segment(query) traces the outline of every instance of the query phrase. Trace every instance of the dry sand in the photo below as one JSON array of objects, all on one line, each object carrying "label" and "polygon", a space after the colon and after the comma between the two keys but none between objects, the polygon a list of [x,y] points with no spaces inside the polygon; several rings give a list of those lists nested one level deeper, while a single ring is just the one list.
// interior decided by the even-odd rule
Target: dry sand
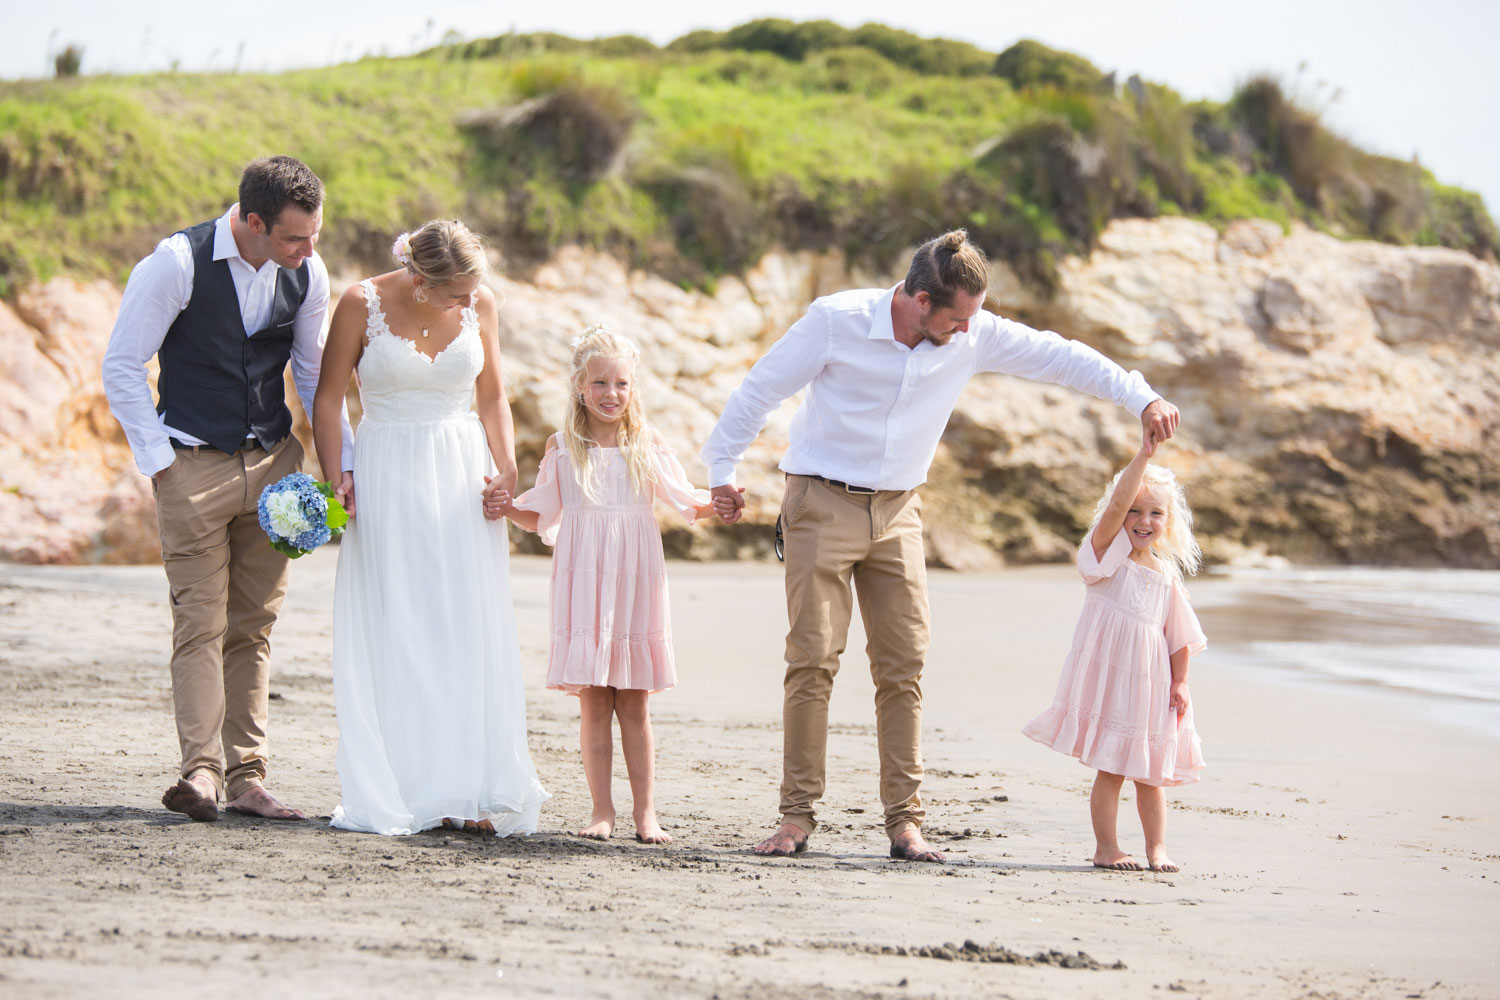
[{"label": "dry sand", "polygon": [[[390,839],[332,831],[325,822],[338,797],[329,657],[332,549],[294,564],[292,590],[274,639],[271,788],[322,820],[287,825],[235,817],[194,825],[157,805],[177,763],[166,667],[170,625],[160,568],[0,568],[0,996],[148,996],[284,990],[294,995],[912,998],[1009,997],[1486,997],[1500,996],[1500,740],[1440,722],[1419,703],[1271,682],[1243,668],[1216,669],[1212,650],[1195,664],[1191,683],[1210,768],[1202,785],[1170,791],[1169,842],[1181,874],[1105,873],[1089,869],[1088,770],[1019,736],[1019,725],[1046,705],[1083,591],[1063,567],[932,577],[934,640],[926,678],[927,832],[951,857],[944,867],[889,862],[879,819],[870,682],[856,629],[834,699],[825,823],[804,856],[759,860],[747,848],[774,825],[780,746],[781,575],[775,566],[671,564],[681,688],[654,698],[661,819],[678,843],[658,849],[633,842],[623,766],[617,764],[617,802],[628,812],[608,845],[567,836],[588,817],[588,798],[576,754],[576,701],[542,689],[547,561],[517,558],[512,572],[527,671],[532,754],[553,797],[534,838],[501,840],[437,833]],[[1121,807],[1126,846],[1140,851],[1140,831],[1129,803]],[[1222,605],[1234,596],[1209,579],[1193,592]],[[1210,641],[1228,608],[1204,613]]]}]

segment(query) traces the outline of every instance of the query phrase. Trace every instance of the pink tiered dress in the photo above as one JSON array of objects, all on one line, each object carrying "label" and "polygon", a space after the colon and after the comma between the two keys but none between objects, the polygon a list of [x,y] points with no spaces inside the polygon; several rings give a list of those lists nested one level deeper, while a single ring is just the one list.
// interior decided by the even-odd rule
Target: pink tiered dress
[{"label": "pink tiered dress", "polygon": [[1088,593],[1051,707],[1028,723],[1021,731],[1030,738],[1079,759],[1084,765],[1150,785],[1167,786],[1197,781],[1204,764],[1191,704],[1180,720],[1169,704],[1171,680],[1169,654],[1186,646],[1193,657],[1206,648],[1206,640],[1179,579],[1130,560],[1131,542],[1121,529],[1100,559],[1095,557],[1091,536],[1083,540],[1077,563]]},{"label": "pink tiered dress", "polygon": [[648,490],[633,489],[622,454],[617,448],[594,449],[590,460],[595,469],[597,501],[587,500],[559,434],[550,439],[534,487],[516,499],[515,507],[539,514],[538,533],[543,543],[554,546],[550,595],[552,629],[546,686],[576,695],[583,687],[600,686],[657,692],[676,686],[663,546],[651,504],[658,498],[693,523],[697,507],[710,503],[709,491],[692,487],[681,464],[666,445],[657,445],[652,456],[657,480]]}]

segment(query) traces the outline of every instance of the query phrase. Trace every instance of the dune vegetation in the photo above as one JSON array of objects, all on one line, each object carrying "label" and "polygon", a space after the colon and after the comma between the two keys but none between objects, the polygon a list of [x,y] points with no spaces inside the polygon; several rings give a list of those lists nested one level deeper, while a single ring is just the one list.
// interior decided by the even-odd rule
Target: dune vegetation
[{"label": "dune vegetation", "polygon": [[1024,40],[999,53],[883,27],[761,20],[724,32],[694,32],[661,48],[635,36],[582,40],[553,35],[512,35],[445,45],[416,55],[274,74],[157,74],[0,83],[0,294],[59,273],[119,280],[160,235],[224,210],[245,161],[283,151],[311,163],[329,189],[322,252],[337,266],[381,263],[394,233],[435,216],[462,216],[491,239],[512,267],[523,268],[563,243],[595,245],[690,286],[749,265],[769,246],[841,248],[874,264],[948,225],[966,225],[979,243],[1043,290],[1051,287],[1060,255],[1087,251],[1111,218],[1178,214],[1220,223],[1244,216],[1297,221],[1343,237],[1456,247],[1493,260],[1500,236],[1478,195],[1442,184],[1418,163],[1371,155],[1331,132],[1291,85],[1268,78],[1248,79],[1226,103],[1195,101],[1139,78],[1119,80],[1079,57]]}]

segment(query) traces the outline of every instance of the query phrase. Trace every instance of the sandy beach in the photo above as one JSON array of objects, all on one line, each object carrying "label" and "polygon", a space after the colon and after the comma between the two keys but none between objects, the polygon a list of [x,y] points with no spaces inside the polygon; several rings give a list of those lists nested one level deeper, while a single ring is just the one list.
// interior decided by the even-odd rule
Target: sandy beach
[{"label": "sandy beach", "polygon": [[[329,651],[333,548],[294,563],[291,592],[273,639],[270,787],[317,819],[289,825],[235,817],[194,825],[157,804],[178,763],[168,681],[169,615],[160,567],[0,568],[0,996],[155,996],[274,989],[287,995],[906,998],[923,997],[1493,997],[1500,994],[1500,736],[1446,722],[1422,702],[1284,682],[1214,662],[1215,625],[1244,628],[1229,581],[1196,582],[1211,650],[1194,665],[1190,682],[1209,767],[1202,784],[1170,792],[1169,840],[1178,875],[1093,871],[1086,799],[1092,772],[1019,736],[1020,725],[1048,703],[1083,590],[1068,566],[932,576],[934,639],[926,676],[927,835],[951,857],[945,867],[890,862],[880,823],[870,679],[857,623],[833,702],[828,794],[810,852],[791,859],[757,859],[747,848],[776,822],[784,607],[779,567],[760,564],[670,564],[680,688],[652,699],[658,746],[658,809],[676,844],[649,848],[633,841],[623,765],[617,755],[617,802],[626,813],[611,843],[588,843],[567,835],[588,817],[588,798],[576,752],[576,701],[543,689],[547,560],[515,559],[513,583],[525,658],[532,755],[550,792],[538,836],[506,840],[440,833],[389,839],[330,830],[325,820],[339,799]],[[1142,847],[1131,802],[1121,812],[1126,848]]]}]

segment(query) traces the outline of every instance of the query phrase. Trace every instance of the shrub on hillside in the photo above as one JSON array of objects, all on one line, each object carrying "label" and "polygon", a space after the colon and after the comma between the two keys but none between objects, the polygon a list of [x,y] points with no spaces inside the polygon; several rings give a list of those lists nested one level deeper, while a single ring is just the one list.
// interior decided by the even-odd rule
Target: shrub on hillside
[{"label": "shrub on hillside", "polygon": [[887,91],[897,84],[902,75],[893,64],[872,50],[856,47],[846,47],[826,50],[810,56],[806,61],[803,74],[804,86],[808,89],[873,96]]},{"label": "shrub on hillside", "polygon": [[1051,86],[1064,90],[1081,90],[1097,88],[1104,77],[1098,68],[1081,56],[1049,48],[1034,40],[1022,39],[995,57],[991,72],[1007,80],[1019,90]]},{"label": "shrub on hillside", "polygon": [[770,52],[792,61],[802,61],[809,53],[849,45],[849,31],[836,23],[824,20],[797,23],[782,19],[760,19],[731,29],[725,33],[723,43],[725,48]]},{"label": "shrub on hillside", "polygon": [[712,277],[749,266],[754,253],[763,248],[759,235],[765,231],[742,177],[726,162],[689,165],[658,165],[643,172],[636,183],[654,199],[669,227],[677,251],[689,267],[683,272],[673,274],[670,265],[666,268],[670,276],[685,283],[700,284]]},{"label": "shrub on hillside", "polygon": [[977,76],[987,72],[994,61],[991,54],[969,43],[939,38],[928,39],[877,23],[868,23],[851,32],[848,43],[873,50],[895,64],[929,75]]},{"label": "shrub on hillside", "polygon": [[59,78],[67,78],[79,76],[83,54],[83,48],[75,44],[70,44],[54,56],[54,65],[55,75]]},{"label": "shrub on hillside", "polygon": [[574,185],[596,181],[610,169],[625,144],[638,113],[618,90],[572,81],[545,96],[533,98],[507,108],[462,115],[457,124],[483,154],[483,173],[500,184],[528,177],[557,178]]}]

